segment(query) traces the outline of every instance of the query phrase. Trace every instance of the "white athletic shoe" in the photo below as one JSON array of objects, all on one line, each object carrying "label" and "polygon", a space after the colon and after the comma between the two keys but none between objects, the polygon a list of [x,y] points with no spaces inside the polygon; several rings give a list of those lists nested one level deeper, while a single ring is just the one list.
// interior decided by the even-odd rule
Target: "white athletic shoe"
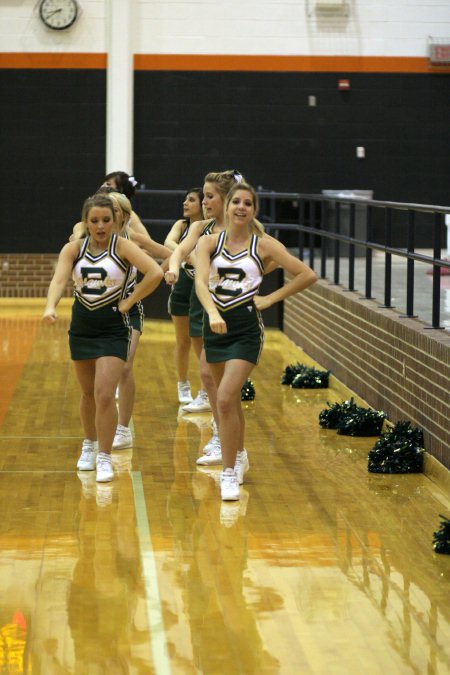
[{"label": "white athletic shoe", "polygon": [[211,440],[203,447],[203,455],[199,457],[195,462],[199,465],[214,465],[222,463],[222,459],[221,446],[219,437],[216,435],[211,438]]},{"label": "white athletic shoe", "polygon": [[129,448],[133,446],[133,439],[131,431],[128,427],[118,424],[116,430],[112,446],[112,450],[118,450],[126,448]]},{"label": "white athletic shoe", "polygon": [[223,470],[221,476],[221,496],[222,500],[227,501],[232,501],[239,500],[240,496],[240,491],[238,479],[234,469],[228,468]]},{"label": "white athletic shoe", "polygon": [[77,464],[77,468],[81,471],[91,471],[95,469],[96,463],[96,457],[98,449],[98,441],[92,441],[88,439],[84,439],[82,445],[82,450],[79,458]]},{"label": "white athletic shoe", "polygon": [[114,473],[112,465],[112,460],[111,455],[103,452],[99,452],[97,456],[96,469],[96,482],[108,482],[112,481],[114,477]]},{"label": "white athletic shoe", "polygon": [[184,381],[179,381],[177,385],[178,393],[178,399],[179,403],[183,404],[187,404],[193,401],[190,384],[189,380]]},{"label": "white athletic shoe", "polygon": [[247,452],[245,448],[237,453],[235,465],[234,469],[238,479],[240,485],[244,484],[244,474],[248,471],[250,467]]},{"label": "white athletic shoe", "polygon": [[207,412],[211,411],[211,408],[209,400],[208,395],[205,390],[200,390],[197,395],[196,398],[186,405],[183,405],[182,408],[183,412],[194,413],[203,412]]}]

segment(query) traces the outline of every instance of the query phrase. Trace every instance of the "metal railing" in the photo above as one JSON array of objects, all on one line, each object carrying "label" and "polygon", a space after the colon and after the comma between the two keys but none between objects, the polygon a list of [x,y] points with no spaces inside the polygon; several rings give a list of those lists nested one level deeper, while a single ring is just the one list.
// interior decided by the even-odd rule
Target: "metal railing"
[{"label": "metal railing", "polygon": [[[373,273],[373,252],[379,251],[384,253],[384,308],[392,308],[392,256],[398,256],[406,260],[406,313],[400,316],[407,318],[416,318],[414,311],[414,268],[416,261],[432,266],[431,325],[425,328],[442,329],[440,317],[441,283],[441,273],[450,274],[450,261],[442,257],[446,215],[450,215],[450,207],[346,197],[333,197],[322,195],[258,190],[260,202],[260,218],[267,230],[279,239],[282,232],[290,232],[296,241],[299,257],[303,259],[307,249],[309,256],[309,265],[315,270],[316,256],[320,255],[320,277],[326,280],[329,257],[333,260],[332,282],[341,286],[341,264],[344,248],[348,262],[348,291],[355,291],[355,252],[358,247],[364,251],[365,263],[365,286],[363,299],[372,299]],[[185,194],[185,190],[142,190],[137,193],[138,198],[147,196],[170,197],[175,198],[175,213],[180,211],[179,198]],[[432,255],[425,255],[416,251],[415,246],[419,218],[423,218],[420,227],[426,227]],[[175,218],[142,218],[146,210],[139,205],[139,213],[145,225],[171,225]],[[402,227],[405,242],[400,246],[392,246],[395,230],[397,236],[399,214],[403,218]],[[291,202],[291,213],[288,219],[279,217],[278,208],[282,202]],[[377,237],[375,237],[375,216],[377,220]],[[349,229],[347,234],[342,229]],[[397,220],[394,226],[394,216]],[[329,256],[331,245],[333,249]]]}]

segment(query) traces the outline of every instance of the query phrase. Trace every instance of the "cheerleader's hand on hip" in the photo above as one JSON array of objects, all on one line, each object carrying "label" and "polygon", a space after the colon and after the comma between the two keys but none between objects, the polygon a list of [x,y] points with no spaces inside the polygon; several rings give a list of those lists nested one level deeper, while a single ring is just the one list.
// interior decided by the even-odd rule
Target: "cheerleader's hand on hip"
[{"label": "cheerleader's hand on hip", "polygon": [[272,305],[272,302],[270,302],[269,296],[264,296],[256,295],[254,298],[254,304],[257,310],[260,311],[264,310],[268,308]]},{"label": "cheerleader's hand on hip", "polygon": [[124,314],[128,312],[132,308],[128,299],[123,299],[119,301],[118,305],[118,309],[120,313]]},{"label": "cheerleader's hand on hip", "polygon": [[227,332],[227,328],[226,323],[217,310],[214,310],[209,315],[209,322],[212,332],[220,334],[224,334]]},{"label": "cheerleader's hand on hip", "polygon": [[165,275],[165,280],[167,285],[174,285],[178,279],[178,272],[166,271],[164,277]]}]

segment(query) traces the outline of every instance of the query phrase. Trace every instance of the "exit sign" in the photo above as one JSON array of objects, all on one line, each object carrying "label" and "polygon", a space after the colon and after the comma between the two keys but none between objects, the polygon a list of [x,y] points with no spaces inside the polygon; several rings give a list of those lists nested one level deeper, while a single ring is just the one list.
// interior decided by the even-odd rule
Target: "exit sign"
[{"label": "exit sign", "polygon": [[448,43],[431,43],[429,46],[429,60],[432,65],[450,65],[450,39]]}]

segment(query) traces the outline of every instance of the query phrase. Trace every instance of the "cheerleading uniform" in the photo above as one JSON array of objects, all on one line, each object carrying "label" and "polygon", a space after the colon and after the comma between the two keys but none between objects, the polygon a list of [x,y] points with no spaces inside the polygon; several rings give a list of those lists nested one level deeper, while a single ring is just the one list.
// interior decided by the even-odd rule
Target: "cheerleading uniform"
[{"label": "cheerleading uniform", "polygon": [[[168,303],[168,311],[171,316],[188,316],[189,312],[191,291],[192,291],[194,280],[193,272],[191,273],[194,269],[192,265],[183,262],[179,271],[179,277],[177,281],[172,287]],[[179,240],[179,244],[187,237],[189,230],[189,223],[184,220],[184,228]]]},{"label": "cheerleading uniform", "polygon": [[[128,313],[131,329],[138,331],[141,333],[143,332],[145,315],[144,314],[144,309],[143,304],[139,299],[131,308]],[[133,266],[131,268],[130,278],[126,288],[126,298],[133,292],[137,282],[137,268]],[[125,233],[123,238],[129,239],[128,235]]]},{"label": "cheerleading uniform", "polygon": [[128,314],[122,314],[118,309],[118,304],[127,294],[127,289],[133,269],[117,253],[117,235],[113,234],[106,250],[95,255],[89,251],[90,236],[83,240],[78,257],[74,263],[72,275],[74,283],[74,303],[72,309],[72,316],[69,332],[69,343],[72,360],[81,360],[94,359],[104,356],[115,356],[127,361],[131,330]]},{"label": "cheerleading uniform", "polygon": [[263,264],[258,254],[258,236],[252,233],[247,249],[232,255],[226,248],[227,233],[223,231],[219,235],[215,249],[212,253],[209,280],[209,290],[216,306],[227,327],[227,333],[221,334],[212,332],[207,316],[204,322],[204,342],[207,362],[216,363],[234,359],[240,359],[257,364],[261,353],[264,339],[264,329],[260,313],[256,308],[253,299],[258,292],[264,273]]},{"label": "cheerleading uniform", "polygon": [[[204,310],[202,305],[198,299],[195,289],[194,283],[191,290],[189,309],[189,337],[203,337],[203,324]],[[217,219],[211,219],[205,226],[200,236],[205,236],[213,234],[213,229]],[[191,265],[191,269],[187,273],[194,281],[195,270]]]}]

